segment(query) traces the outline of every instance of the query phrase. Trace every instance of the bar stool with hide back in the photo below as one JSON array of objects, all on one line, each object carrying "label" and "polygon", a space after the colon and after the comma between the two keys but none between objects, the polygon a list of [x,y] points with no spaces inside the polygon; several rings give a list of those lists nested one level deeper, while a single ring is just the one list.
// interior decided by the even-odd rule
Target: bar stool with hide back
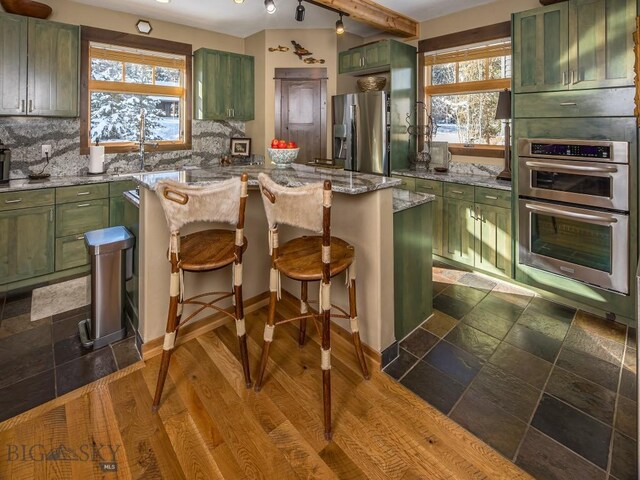
[{"label": "bar stool with hide back", "polygon": [[[326,440],[331,440],[331,389],[330,374],[331,364],[330,327],[331,317],[349,319],[355,351],[364,377],[368,379],[369,375],[360,340],[356,305],[355,264],[355,252],[353,247],[345,241],[330,234],[330,218],[332,195],[330,180],[317,184],[291,188],[280,186],[263,173],[258,178],[269,227],[269,242],[272,260],[270,275],[270,298],[267,324],[265,325],[263,351],[255,386],[257,392],[261,388],[268,359],[269,351],[276,324],[300,320],[299,343],[301,347],[304,343],[306,332],[306,320],[312,318],[317,327],[319,316],[321,321],[321,364],[323,384],[324,432]],[[276,303],[280,298],[280,274],[301,282],[300,316],[275,320]],[[331,314],[331,278],[346,271],[349,294],[349,313],[335,306],[342,314]],[[283,224],[322,233],[322,236],[305,236],[294,238],[279,247],[278,240],[278,226]],[[314,313],[310,308],[308,297],[308,285],[309,281],[320,281],[318,313]]]},{"label": "bar stool with hide back", "polygon": [[[242,256],[247,247],[247,240],[244,236],[244,224],[248,177],[246,173],[240,176],[209,186],[191,186],[168,180],[159,182],[156,189],[170,230],[169,260],[171,265],[170,297],[161,364],[152,409],[157,412],[179,327],[203,311],[209,308],[225,314],[234,319],[238,338],[246,387],[251,388],[242,294]],[[210,272],[232,265],[232,291],[203,293],[184,300],[183,272]],[[180,237],[180,229],[186,225],[195,222],[217,222],[237,225],[235,231],[231,229],[207,229]],[[231,297],[234,304],[233,314],[215,304]],[[183,305],[196,305],[195,311],[182,320]]]}]

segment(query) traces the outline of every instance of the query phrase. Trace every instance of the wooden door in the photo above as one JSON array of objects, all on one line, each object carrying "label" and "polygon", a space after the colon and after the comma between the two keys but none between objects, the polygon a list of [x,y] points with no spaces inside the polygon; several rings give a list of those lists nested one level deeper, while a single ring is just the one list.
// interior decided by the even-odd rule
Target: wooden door
[{"label": "wooden door", "polygon": [[513,87],[515,93],[542,91],[564,90],[569,88],[568,43],[568,8],[567,1],[516,14],[513,18]]},{"label": "wooden door", "polygon": [[475,244],[475,268],[508,277],[512,276],[511,210],[497,206],[476,204]]},{"label": "wooden door", "polygon": [[635,29],[636,0],[577,0],[569,3],[570,81],[570,89],[587,89],[605,87],[632,86],[634,79],[633,33]]},{"label": "wooden door", "polygon": [[79,81],[79,27],[31,18],[29,22],[29,50],[27,114],[31,115],[65,117],[78,117]]},{"label": "wooden door", "polygon": [[0,14],[0,115],[24,115],[26,111],[27,56],[27,17],[7,14]]},{"label": "wooden door", "polygon": [[298,71],[303,69],[278,69],[275,76],[298,75],[298,78],[276,78],[276,101],[275,136],[290,141],[295,141],[300,149],[296,162],[304,164],[311,161],[315,158],[326,158],[326,69],[309,69],[309,74],[319,78],[300,78],[299,76],[306,73]]},{"label": "wooden door", "polygon": [[442,200],[444,205],[443,212],[443,239],[442,256],[465,264],[474,265],[474,236],[475,220],[474,203],[470,201],[446,197]]}]

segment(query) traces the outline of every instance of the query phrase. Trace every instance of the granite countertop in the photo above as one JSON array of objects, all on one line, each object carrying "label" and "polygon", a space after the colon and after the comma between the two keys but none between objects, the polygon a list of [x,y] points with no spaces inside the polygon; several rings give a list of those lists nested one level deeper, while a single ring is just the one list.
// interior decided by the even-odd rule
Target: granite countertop
[{"label": "granite countertop", "polygon": [[463,184],[485,187],[503,190],[511,191],[512,187],[512,183],[508,181],[498,180],[494,176],[447,172],[443,173],[439,173],[432,171],[424,171],[409,169],[397,170],[392,171],[392,175],[399,175],[424,179]]},{"label": "granite countertop", "polygon": [[53,188],[78,185],[84,185],[109,182],[130,180],[133,174],[101,174],[99,175],[58,176],[53,176],[44,180],[29,180],[28,178],[14,179],[4,184],[0,184],[0,193],[18,191],[31,190],[47,188]]},{"label": "granite countertop", "polygon": [[228,179],[246,172],[249,176],[249,186],[257,186],[257,178],[259,173],[265,172],[276,182],[281,185],[291,187],[331,180],[333,192],[349,194],[360,194],[401,185],[401,180],[388,177],[334,169],[319,168],[299,164],[295,164],[290,168],[276,168],[270,165],[229,166],[168,172],[159,172],[134,175],[133,178],[142,186],[154,191],[158,181],[169,179],[186,183],[204,185]]},{"label": "granite countertop", "polygon": [[435,195],[412,192],[408,190],[397,188],[393,188],[393,213],[397,213],[435,200],[436,199]]}]

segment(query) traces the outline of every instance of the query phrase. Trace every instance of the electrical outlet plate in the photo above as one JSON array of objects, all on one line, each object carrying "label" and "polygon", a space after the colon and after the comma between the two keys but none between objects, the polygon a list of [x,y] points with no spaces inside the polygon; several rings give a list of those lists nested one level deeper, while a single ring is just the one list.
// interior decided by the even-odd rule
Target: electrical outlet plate
[{"label": "electrical outlet plate", "polygon": [[41,157],[44,158],[48,155],[49,158],[51,158],[52,150],[51,145],[42,145],[41,150]]}]

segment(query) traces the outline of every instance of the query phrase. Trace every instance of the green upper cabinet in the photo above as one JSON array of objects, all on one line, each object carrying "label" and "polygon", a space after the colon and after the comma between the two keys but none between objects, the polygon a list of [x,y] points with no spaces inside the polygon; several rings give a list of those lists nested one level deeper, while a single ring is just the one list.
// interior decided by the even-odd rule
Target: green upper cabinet
[{"label": "green upper cabinet", "polygon": [[568,6],[566,2],[561,3],[520,13],[513,14],[513,87],[515,93],[567,89],[567,77],[569,68],[568,57]]},{"label": "green upper cabinet", "polygon": [[362,48],[357,48],[344,51],[339,53],[339,73],[350,73],[360,69],[362,66]]},{"label": "green upper cabinet", "polygon": [[633,34],[637,9],[636,0],[571,0],[513,15],[513,85],[515,93],[626,86],[633,86],[634,72]]},{"label": "green upper cabinet", "polygon": [[194,77],[195,81],[194,108],[194,118],[200,120],[235,120],[246,121],[254,119],[254,57],[209,49],[198,49],[194,55]]},{"label": "green upper cabinet", "polygon": [[79,27],[55,22],[0,13],[0,91],[0,115],[29,115],[67,117],[78,117],[79,76]]},{"label": "green upper cabinet", "polygon": [[339,73],[363,73],[376,70],[380,71],[389,69],[392,63],[391,54],[391,40],[382,40],[380,41],[357,47],[339,53]]}]

